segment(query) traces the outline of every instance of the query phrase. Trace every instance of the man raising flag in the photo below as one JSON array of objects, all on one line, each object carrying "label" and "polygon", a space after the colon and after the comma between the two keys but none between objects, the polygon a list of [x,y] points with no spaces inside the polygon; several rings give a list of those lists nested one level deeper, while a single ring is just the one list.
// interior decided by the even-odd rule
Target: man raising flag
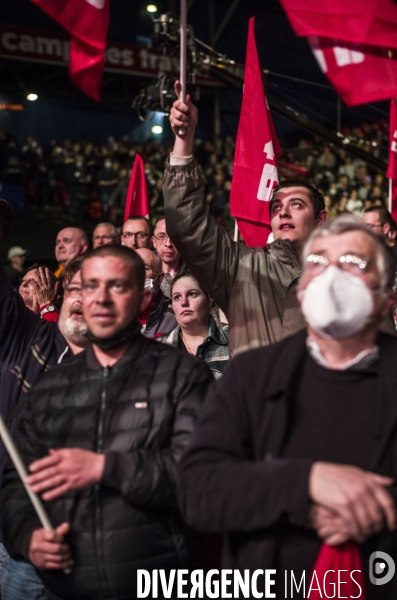
[{"label": "man raising flag", "polygon": [[[269,208],[271,226],[275,241],[264,249],[265,239],[261,238],[260,247],[250,248],[244,243],[235,243],[211,215],[209,206],[205,199],[205,185],[193,153],[194,134],[197,123],[197,110],[187,95],[185,103],[178,99],[174,102],[170,115],[170,121],[176,137],[172,154],[167,161],[163,188],[167,231],[180,254],[205,290],[226,314],[230,325],[229,347],[232,356],[239,352],[275,342],[301,329],[304,325],[296,297],[296,288],[301,270],[301,257],[304,244],[316,226],[325,221],[327,216],[322,195],[313,187],[302,180],[290,180],[282,183],[274,189],[270,202],[257,199],[260,182],[267,158],[264,154],[264,144],[272,140],[261,141],[259,152],[261,159],[254,199],[259,204]],[[253,139],[263,126],[263,121],[257,121],[257,128],[251,130],[249,143],[253,143]],[[180,86],[177,81],[176,90],[179,99]],[[274,165],[273,157],[268,163]],[[261,91],[263,95],[263,86],[260,80]],[[265,184],[264,189],[271,187]]]}]

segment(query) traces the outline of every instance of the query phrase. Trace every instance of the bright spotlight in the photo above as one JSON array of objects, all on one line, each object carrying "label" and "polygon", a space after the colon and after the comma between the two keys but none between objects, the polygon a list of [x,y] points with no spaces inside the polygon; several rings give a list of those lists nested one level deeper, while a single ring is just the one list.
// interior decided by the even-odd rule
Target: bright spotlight
[{"label": "bright spotlight", "polygon": [[146,10],[151,13],[156,13],[158,10],[157,6],[153,4],[149,4],[148,6],[147,4]]},{"label": "bright spotlight", "polygon": [[162,126],[156,125],[151,128],[151,132],[156,135],[158,135],[162,134],[163,130]]},{"label": "bright spotlight", "polygon": [[38,99],[38,95],[34,93],[30,93],[26,96],[27,100],[32,101],[36,101]]}]

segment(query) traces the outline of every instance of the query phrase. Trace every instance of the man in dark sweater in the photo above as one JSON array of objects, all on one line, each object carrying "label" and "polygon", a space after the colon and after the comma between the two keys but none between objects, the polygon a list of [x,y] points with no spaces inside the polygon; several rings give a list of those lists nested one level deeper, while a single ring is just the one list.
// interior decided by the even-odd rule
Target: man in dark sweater
[{"label": "man in dark sweater", "polygon": [[[304,270],[298,289],[298,296],[308,329],[270,347],[248,352],[235,359],[207,399],[191,444],[180,466],[180,502],[187,522],[201,530],[227,532],[223,565],[233,569],[276,569],[276,598],[309,597],[313,569],[348,569],[353,560],[364,558],[361,568],[368,599],[387,599],[397,596],[396,580],[375,587],[368,571],[368,559],[374,552],[385,551],[397,560],[396,508],[397,442],[396,376],[397,344],[395,338],[378,332],[379,323],[394,301],[390,287],[394,268],[392,258],[377,236],[366,227],[358,217],[344,215],[325,224],[312,234],[304,250]],[[299,592],[290,593],[290,571],[298,582],[305,580]],[[350,579],[352,596],[359,597],[359,589]],[[342,587],[339,597],[350,597]],[[322,567],[316,561],[321,549]]]}]

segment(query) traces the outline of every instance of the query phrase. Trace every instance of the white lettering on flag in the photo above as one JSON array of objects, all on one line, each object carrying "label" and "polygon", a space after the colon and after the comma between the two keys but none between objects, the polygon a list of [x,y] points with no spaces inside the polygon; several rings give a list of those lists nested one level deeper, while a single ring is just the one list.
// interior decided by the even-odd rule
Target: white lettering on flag
[{"label": "white lettering on flag", "polygon": [[[271,162],[266,162],[263,168],[258,190],[257,195],[257,199],[264,201],[269,201],[274,187],[278,182],[278,178],[277,169],[275,165],[270,163]],[[274,160],[275,155],[272,141],[270,141],[265,144],[264,151],[266,155],[266,159],[270,161]]]},{"label": "white lettering on flag", "polygon": [[106,1],[107,0],[85,0],[86,2],[95,8],[100,9],[100,10],[104,8]]},{"label": "white lettering on flag", "polygon": [[341,67],[346,66],[352,64],[356,64],[364,62],[365,58],[364,54],[358,51],[351,50],[347,48],[338,46],[334,46],[333,50],[337,66]]},{"label": "white lettering on flag", "polygon": [[397,153],[397,129],[395,132],[394,130],[393,138],[391,146],[391,151]]}]

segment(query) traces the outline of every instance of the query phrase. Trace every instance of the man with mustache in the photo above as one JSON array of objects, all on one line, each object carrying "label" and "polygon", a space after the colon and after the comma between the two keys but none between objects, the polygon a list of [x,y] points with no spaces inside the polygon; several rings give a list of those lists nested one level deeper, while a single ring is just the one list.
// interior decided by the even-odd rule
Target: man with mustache
[{"label": "man with mustache", "polygon": [[[27,392],[42,373],[59,363],[67,357],[82,351],[87,345],[85,335],[87,329],[81,310],[81,286],[80,261],[75,261],[66,267],[63,276],[64,298],[58,322],[47,322],[26,307],[22,298],[12,287],[0,267],[0,412],[12,436],[16,440],[20,418],[25,407]],[[48,594],[31,564],[24,561],[16,561],[11,558],[0,539],[0,593],[2,600],[24,600],[28,589],[30,600],[45,600]],[[0,481],[2,477],[7,454],[4,445],[0,441]],[[2,213],[8,209],[7,205],[0,204],[0,225],[2,218]]]}]

